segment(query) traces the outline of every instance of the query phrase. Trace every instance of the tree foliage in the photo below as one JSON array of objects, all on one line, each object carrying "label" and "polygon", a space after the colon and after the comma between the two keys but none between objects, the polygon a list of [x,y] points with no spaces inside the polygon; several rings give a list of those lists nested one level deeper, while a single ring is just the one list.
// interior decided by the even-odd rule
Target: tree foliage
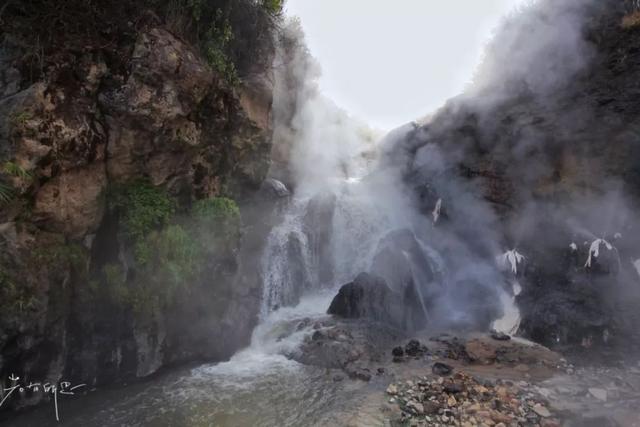
[{"label": "tree foliage", "polygon": [[269,67],[274,48],[273,43],[274,35],[283,6],[283,0],[64,0],[6,0],[0,8],[0,37],[4,33],[13,34],[25,49],[25,65],[32,76],[37,79],[50,61],[52,66],[60,53],[81,51],[89,46],[100,46],[104,50],[114,50],[106,55],[107,59],[116,62],[122,60],[118,50],[125,44],[133,43],[140,31],[153,26],[165,26],[200,49],[203,55],[220,74],[232,83]]}]

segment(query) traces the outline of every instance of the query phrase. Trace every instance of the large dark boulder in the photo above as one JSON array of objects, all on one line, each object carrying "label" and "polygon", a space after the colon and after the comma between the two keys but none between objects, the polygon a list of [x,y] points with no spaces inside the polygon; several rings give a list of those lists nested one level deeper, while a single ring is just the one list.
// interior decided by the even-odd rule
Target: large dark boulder
[{"label": "large dark boulder", "polygon": [[402,295],[390,289],[382,278],[366,273],[360,273],[353,282],[347,284],[342,287],[332,301],[327,313],[349,319],[368,319],[385,323],[400,328],[404,327],[405,320],[404,316],[405,308],[403,302]]}]

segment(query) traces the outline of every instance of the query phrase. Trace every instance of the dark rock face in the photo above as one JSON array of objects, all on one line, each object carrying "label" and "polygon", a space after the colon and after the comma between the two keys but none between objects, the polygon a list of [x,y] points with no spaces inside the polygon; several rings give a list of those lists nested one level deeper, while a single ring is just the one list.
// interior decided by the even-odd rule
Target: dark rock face
[{"label": "dark rock face", "polygon": [[[425,216],[430,216],[439,198],[444,206],[433,238],[443,237],[441,247],[448,270],[462,273],[447,289],[459,288],[460,300],[477,301],[478,319],[488,319],[496,315],[494,308],[483,314],[482,307],[490,306],[502,281],[518,281],[523,291],[516,299],[522,314],[521,333],[545,344],[600,345],[617,343],[627,346],[640,342],[638,316],[629,308],[640,301],[640,277],[632,263],[639,258],[640,246],[634,237],[640,229],[640,182],[637,178],[640,110],[629,98],[638,93],[640,54],[640,32],[619,25],[626,12],[624,2],[568,2],[563,5],[543,1],[503,30],[488,53],[488,66],[497,65],[489,82],[449,102],[425,125],[404,129],[404,135],[387,148],[385,165],[403,169],[405,185],[413,192],[416,204]],[[530,47],[524,40],[531,36],[526,31],[542,31],[549,22],[571,17],[572,44],[552,38]],[[495,256],[515,247],[527,259],[516,272],[492,273]],[[572,61],[568,67],[560,66],[548,82],[539,81],[534,71],[542,63],[549,67],[566,60]],[[597,239],[602,239],[597,257],[591,248]],[[520,59],[507,65],[505,58]]]},{"label": "dark rock face", "polygon": [[433,299],[440,289],[439,277],[434,271],[433,260],[429,259],[412,232],[406,229],[391,232],[380,242],[372,263],[371,273],[382,277],[394,292],[400,294],[404,303],[405,317],[404,326],[413,330],[423,328],[429,320],[429,311],[432,307]]},{"label": "dark rock face", "polygon": [[[47,78],[23,89],[26,78],[13,68],[5,50],[0,53],[0,158],[23,167],[25,173],[10,179],[17,195],[10,205],[0,205],[0,303],[3,313],[0,319],[0,379],[14,372],[32,381],[65,379],[95,385],[130,377],[144,377],[167,365],[198,359],[223,360],[247,343],[257,319],[261,293],[257,268],[253,260],[260,251],[277,199],[258,192],[267,173],[271,148],[269,122],[271,87],[233,88],[219,78],[196,50],[161,27],[144,28],[121,51],[117,62],[99,49],[71,54],[54,69],[47,71]],[[178,211],[187,211],[195,201],[223,195],[237,200],[245,216],[245,236],[231,235],[212,245],[210,263],[188,285],[189,292],[177,292],[169,304],[152,304],[150,310],[136,310],[144,301],[122,303],[102,297],[105,284],[97,280],[106,265],[119,266],[112,278],[123,283],[121,297],[135,284],[145,283],[124,234],[123,218],[105,209],[111,188],[142,179],[169,195],[176,203]],[[286,188],[271,182],[271,191],[281,198]],[[260,213],[243,209],[255,201]]]},{"label": "dark rock face", "polygon": [[[398,292],[404,292],[407,287],[416,286],[415,281],[426,284],[433,282],[436,276],[432,261],[428,259],[415,236],[410,230],[404,229],[391,232],[381,240],[372,263],[372,273],[383,278],[391,288]],[[429,294],[424,296],[428,298]]]}]

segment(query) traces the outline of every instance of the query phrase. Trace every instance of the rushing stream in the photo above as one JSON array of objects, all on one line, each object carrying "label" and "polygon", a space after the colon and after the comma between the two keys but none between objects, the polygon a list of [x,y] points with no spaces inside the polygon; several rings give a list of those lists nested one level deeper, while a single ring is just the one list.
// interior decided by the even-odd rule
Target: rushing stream
[{"label": "rushing stream", "polygon": [[[308,331],[304,330],[290,333],[289,329],[295,324],[294,319],[322,317],[332,295],[331,291],[305,297],[298,306],[273,311],[254,332],[251,345],[237,354],[228,362],[204,365],[188,369],[180,369],[141,383],[93,392],[76,400],[60,399],[61,425],[70,426],[272,426],[295,425],[336,425],[337,419],[350,407],[350,403],[364,395],[369,384],[333,380],[335,372],[301,365],[286,358],[283,354],[294,348]],[[14,419],[7,425],[26,426],[55,425],[53,404],[45,405],[37,410]]]},{"label": "rushing stream", "polygon": [[[308,210],[314,206],[313,197],[295,198],[291,200],[280,225],[273,229],[267,243],[262,264],[265,281],[264,299],[260,324],[254,331],[250,346],[239,352],[228,362],[179,369],[140,383],[95,391],[76,399],[61,398],[59,403],[62,425],[75,426],[99,425],[104,426],[236,426],[337,425],[341,416],[346,416],[356,400],[361,399],[375,384],[335,380],[336,371],[302,365],[287,357],[311,331],[311,321],[306,321],[304,329],[298,326],[302,319],[316,320],[326,317],[326,311],[337,290],[336,284],[344,283],[366,267],[372,244],[384,229],[384,218],[366,212],[374,212],[359,192],[353,189],[361,184],[354,180],[338,182],[334,196],[328,198],[332,208],[326,218],[331,223],[327,239],[333,249],[331,259],[326,261],[331,269],[332,285],[320,280],[320,266],[312,229],[303,224],[310,216]],[[9,425],[39,426],[55,423],[53,403],[13,419]],[[297,259],[291,260],[293,249],[297,251]],[[301,278],[306,285],[300,288]]]},{"label": "rushing stream", "polygon": [[[375,206],[369,196],[370,185],[355,179],[337,180],[332,192],[321,196],[293,198],[289,203],[280,224],[273,229],[268,239],[263,258],[264,296],[260,323],[253,333],[250,346],[239,352],[228,362],[179,369],[140,383],[93,392],[76,400],[60,399],[60,415],[64,425],[75,426],[100,425],[105,426],[239,426],[342,425],[355,406],[360,408],[369,391],[382,388],[383,384],[335,380],[338,371],[302,365],[288,357],[311,331],[312,321],[325,318],[327,309],[339,286],[369,268],[375,252],[395,221],[383,206]],[[8,425],[35,426],[46,425],[54,421],[53,405],[46,405],[33,412],[19,417]],[[432,249],[420,242],[424,258],[440,262]],[[415,265],[415,280],[423,282],[419,266]],[[371,423],[382,415],[377,411],[370,411]],[[326,244],[331,249],[325,253],[319,249]]]}]

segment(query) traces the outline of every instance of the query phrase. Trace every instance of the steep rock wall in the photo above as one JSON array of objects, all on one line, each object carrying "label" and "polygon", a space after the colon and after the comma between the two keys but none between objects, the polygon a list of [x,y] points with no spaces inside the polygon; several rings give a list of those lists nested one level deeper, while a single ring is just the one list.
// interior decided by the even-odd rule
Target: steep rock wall
[{"label": "steep rock wall", "polygon": [[[388,162],[402,166],[408,186],[414,191],[416,204],[426,216],[431,216],[439,199],[443,199],[440,227],[449,228],[475,250],[477,257],[497,255],[490,251],[515,249],[526,257],[517,274],[507,273],[508,281],[519,281],[524,290],[517,299],[523,314],[521,333],[547,344],[589,345],[616,342],[627,349],[630,342],[640,342],[638,332],[639,321],[635,308],[640,300],[640,279],[633,262],[640,257],[638,211],[640,191],[639,170],[640,110],[637,100],[640,89],[640,27],[623,25],[624,16],[633,13],[633,3],[613,0],[608,2],[570,1],[565,3],[541,2],[531,10],[497,36],[487,56],[492,78],[450,102],[423,125],[416,125],[403,140],[388,151]],[[599,256],[594,256],[593,246],[597,239],[604,239]],[[497,248],[481,245],[488,241]]]},{"label": "steep rock wall", "polygon": [[[116,48],[117,57],[92,45],[69,53],[32,85],[14,64],[22,49],[6,37],[0,57],[0,156],[6,168],[3,172],[12,189],[11,199],[0,207],[0,379],[15,373],[27,380],[56,382],[63,378],[96,386],[125,378],[147,376],[168,365],[197,359],[223,360],[247,343],[257,317],[260,294],[258,274],[251,262],[241,263],[240,254],[250,258],[258,253],[262,219],[251,213],[248,224],[241,225],[240,212],[253,203],[268,170],[271,145],[270,114],[271,103],[270,70],[263,70],[264,77],[233,88],[204,61],[199,52],[161,26],[145,26],[132,41]],[[262,197],[263,218],[273,204]],[[17,401],[16,405],[32,404],[36,397]],[[148,222],[142,230],[133,227]]]}]

